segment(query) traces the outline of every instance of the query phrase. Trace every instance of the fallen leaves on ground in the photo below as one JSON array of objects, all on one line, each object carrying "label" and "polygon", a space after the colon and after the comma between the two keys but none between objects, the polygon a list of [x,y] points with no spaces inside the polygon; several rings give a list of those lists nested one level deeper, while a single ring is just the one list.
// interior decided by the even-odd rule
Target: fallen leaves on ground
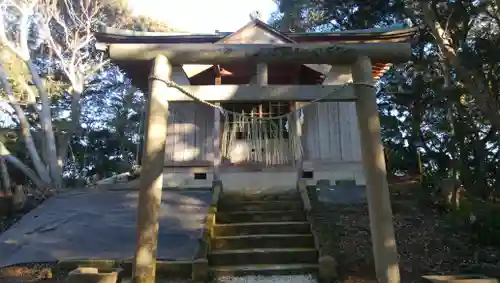
[{"label": "fallen leaves on ground", "polygon": [[[400,264],[400,270],[403,282],[421,282],[421,276],[428,274],[453,274],[464,273],[468,271],[486,273],[490,271],[500,270],[498,264],[500,256],[500,248],[479,246],[472,242],[467,233],[452,229],[443,214],[430,204],[419,203],[409,195],[394,195],[392,197],[394,227],[396,235]],[[344,205],[315,203],[314,213],[315,229],[318,233],[322,252],[333,256],[339,264],[338,272],[343,282],[376,282],[371,241],[368,208],[366,204]],[[485,274],[491,276],[500,276],[496,274]]]},{"label": "fallen leaves on ground", "polygon": [[21,266],[14,266],[0,269],[0,282],[4,283],[39,282],[50,283],[55,282],[59,282],[53,278],[51,270],[51,266],[42,264],[28,264]]}]

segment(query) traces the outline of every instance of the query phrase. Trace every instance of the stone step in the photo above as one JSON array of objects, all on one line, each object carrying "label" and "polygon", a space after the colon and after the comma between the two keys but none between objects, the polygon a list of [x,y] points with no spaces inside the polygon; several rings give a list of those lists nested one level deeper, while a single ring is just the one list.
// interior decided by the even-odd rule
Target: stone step
[{"label": "stone step", "polygon": [[276,211],[245,211],[223,212],[218,212],[216,216],[216,223],[222,223],[220,224],[231,223],[259,222],[268,222],[291,221],[306,221],[307,219],[305,214],[303,210],[283,211],[278,210]]},{"label": "stone step", "polygon": [[291,222],[281,221],[279,222],[260,222],[240,223],[220,224],[216,224],[213,228],[215,237],[224,236],[254,235],[261,234],[310,234],[310,224],[306,221],[297,221]]},{"label": "stone step", "polygon": [[213,250],[208,254],[208,259],[210,266],[248,265],[261,264],[318,264],[318,253],[316,249],[312,248],[275,248],[269,249],[250,249],[228,250]]},{"label": "stone step", "polygon": [[226,250],[237,249],[275,248],[314,248],[314,240],[312,234],[258,234],[256,235],[245,235],[216,237],[212,239],[211,248],[214,249],[222,249]]},{"label": "stone step", "polygon": [[222,266],[214,267],[210,269],[212,276],[217,277],[233,276],[236,277],[250,275],[285,275],[308,274],[312,274],[317,273],[318,269],[318,264],[292,264],[272,265],[260,264],[258,265],[244,265],[226,266]]},{"label": "stone step", "polygon": [[222,212],[227,211],[258,211],[281,210],[303,210],[303,206],[301,200],[280,200],[258,201],[236,201],[224,200],[219,202],[218,207],[218,211]]},{"label": "stone step", "polygon": [[252,194],[248,193],[224,193],[220,196],[220,200],[225,201],[269,201],[292,200],[299,200],[301,199],[300,195],[294,189],[289,192],[285,193],[256,193]]}]

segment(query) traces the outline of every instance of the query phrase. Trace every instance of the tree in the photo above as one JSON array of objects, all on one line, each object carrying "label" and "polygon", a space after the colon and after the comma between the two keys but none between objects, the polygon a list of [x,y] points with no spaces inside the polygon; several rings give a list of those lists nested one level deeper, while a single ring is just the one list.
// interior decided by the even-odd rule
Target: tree
[{"label": "tree", "polygon": [[[57,189],[62,188],[62,168],[69,140],[78,126],[80,114],[80,99],[86,82],[95,70],[100,69],[104,63],[98,53],[93,52],[93,29],[98,22],[99,8],[96,1],[82,1],[20,0],[6,0],[0,6],[0,45],[16,56],[26,66],[29,76],[20,76],[16,78],[28,93],[33,93],[30,83],[35,86],[37,97],[31,101],[39,119],[44,140],[43,146],[37,148],[25,110],[16,96],[8,74],[5,69],[6,61],[2,60],[0,68],[0,82],[3,87],[7,100],[14,109],[28,153],[36,173],[28,175],[37,186],[49,187]],[[54,55],[43,62],[56,70],[55,75],[63,79],[67,85],[72,97],[71,108],[71,121],[67,127],[66,138],[60,139],[58,151],[52,120],[51,101],[51,95],[44,81],[41,70],[35,63],[36,58],[49,54]],[[26,172],[30,169],[21,163],[14,161],[13,165]],[[8,151],[3,150],[2,155],[9,162]],[[39,151],[44,152],[45,161],[41,157]]]},{"label": "tree", "polygon": [[[388,1],[378,0],[369,2],[358,0],[351,1],[301,0],[279,0],[278,3],[282,13],[289,15],[305,29],[344,29],[367,28],[407,23],[424,26],[433,37],[432,43],[436,45],[447,64],[451,66],[459,81],[474,98],[478,106],[495,129],[500,131],[500,106],[498,102],[498,88],[493,69],[497,67],[477,59],[478,52],[491,58],[498,55],[498,44],[494,44],[498,39],[500,28],[500,12],[497,1],[458,1],[438,0],[428,1],[406,0]],[[284,20],[278,16],[277,21]]]},{"label": "tree", "polygon": [[498,1],[459,1],[437,0],[428,1],[408,0],[387,1],[293,0],[279,0],[280,13],[275,14],[273,25],[278,26],[284,21],[296,23],[295,29],[310,31],[328,31],[414,25],[422,27],[418,40],[414,41],[413,59],[407,63],[394,66],[380,81],[379,104],[384,140],[391,170],[394,174],[411,173],[418,163],[417,152],[421,156],[426,175],[436,179],[457,177],[471,194],[487,199],[494,193],[500,176],[497,168],[499,164],[499,142],[497,135],[500,129],[500,79],[499,75],[500,61],[500,22]]}]

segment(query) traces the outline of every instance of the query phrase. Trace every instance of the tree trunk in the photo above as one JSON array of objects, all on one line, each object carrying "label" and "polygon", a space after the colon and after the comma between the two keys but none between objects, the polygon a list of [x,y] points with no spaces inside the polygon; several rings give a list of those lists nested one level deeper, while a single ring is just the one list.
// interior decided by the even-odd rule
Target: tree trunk
[{"label": "tree trunk", "polygon": [[23,110],[16,102],[13,97],[13,92],[11,87],[7,79],[7,75],[2,66],[0,64],[0,81],[4,87],[4,89],[10,102],[15,111],[20,123],[21,133],[25,142],[26,147],[39,177],[46,183],[50,183],[50,178],[49,174],[46,169],[45,165],[41,159],[36,149],[33,137],[31,134],[30,127],[29,123]]},{"label": "tree trunk", "polygon": [[[461,182],[467,191],[475,187],[473,175],[470,169],[468,158],[469,156],[468,146],[465,141],[468,135],[469,130],[465,118],[469,114],[464,111],[463,106],[459,103],[455,103],[456,105],[457,116],[454,120],[455,127],[456,131],[456,139],[458,158],[456,166],[458,166],[460,173],[460,178]],[[478,162],[483,162],[483,159]],[[485,175],[480,178],[485,178]]]},{"label": "tree trunk", "polygon": [[36,176],[35,172],[34,172],[21,161],[15,157],[11,155],[11,154],[2,142],[0,142],[0,158],[6,161],[14,166],[24,173],[35,185],[38,188],[47,188],[48,184]]},{"label": "tree trunk", "polygon": [[459,166],[457,165],[458,161],[458,156],[457,141],[461,137],[457,137],[455,121],[454,114],[454,108],[453,97],[454,93],[451,91],[453,83],[448,66],[446,62],[442,62],[441,65],[443,73],[443,77],[444,81],[443,88],[445,96],[446,106],[446,120],[449,125],[450,129],[450,138],[447,147],[449,152],[451,156],[449,166],[449,170],[451,170],[452,176],[451,176],[454,181],[457,179],[457,175]]},{"label": "tree trunk", "polygon": [[[46,169],[47,170],[49,169],[48,168],[46,164],[48,164],[48,156],[46,150],[46,141],[45,136],[43,132],[39,130],[38,130],[31,132],[32,135],[34,140],[35,146],[39,152],[40,156],[42,160],[45,165]],[[50,175],[48,175],[48,176],[50,180]],[[48,171],[46,173],[49,174]]]},{"label": "tree trunk", "polygon": [[76,132],[80,125],[79,124],[81,113],[81,109],[80,100],[82,93],[79,89],[84,89],[82,88],[77,88],[72,92],[71,115],[70,113],[71,122],[68,128],[66,135],[62,137],[59,145],[58,156],[59,156],[58,163],[61,169],[62,170],[66,164],[69,147],[71,141],[73,136]]},{"label": "tree trunk", "polygon": [[420,1],[423,14],[423,20],[430,30],[435,39],[438,46],[448,62],[454,69],[457,75],[457,76],[471,94],[476,100],[480,109],[488,119],[490,123],[496,130],[500,130],[500,114],[495,100],[495,96],[490,96],[487,84],[484,80],[483,75],[475,70],[472,70],[464,66],[451,37],[450,36],[437,19],[431,7],[433,1]]},{"label": "tree trunk", "polygon": [[2,191],[3,191],[4,195],[10,195],[11,193],[10,188],[11,190],[11,183],[10,178],[6,164],[5,160],[1,157],[0,158],[0,175]]},{"label": "tree trunk", "polygon": [[48,163],[50,171],[50,175],[55,189],[60,189],[62,186],[62,171],[59,166],[58,162],[56,144],[55,138],[52,125],[52,120],[50,108],[50,103],[49,96],[43,83],[39,75],[36,67],[30,59],[25,62],[32,76],[33,81],[36,86],[40,96],[41,100],[42,106],[40,114],[40,119],[42,128],[45,134],[46,142],[46,146],[48,157]]},{"label": "tree trunk", "polygon": [[420,165],[418,159],[418,150],[421,139],[421,133],[422,113],[424,108],[421,97],[417,97],[414,102],[411,111],[411,139],[409,143],[410,156],[415,157],[415,163],[410,167],[408,171],[411,176],[420,175]]}]

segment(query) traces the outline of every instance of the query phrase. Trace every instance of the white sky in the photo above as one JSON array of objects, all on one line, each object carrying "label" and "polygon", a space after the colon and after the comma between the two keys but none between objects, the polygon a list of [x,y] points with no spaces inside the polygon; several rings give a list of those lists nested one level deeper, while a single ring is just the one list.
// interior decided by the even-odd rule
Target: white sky
[{"label": "white sky", "polygon": [[250,21],[249,15],[252,11],[259,10],[262,16],[262,20],[266,23],[272,11],[276,10],[276,6],[272,0],[174,0],[129,0],[129,6],[136,14],[148,16],[155,19],[164,21],[172,27],[188,32],[211,33],[217,30],[224,32],[230,32],[235,31]]}]

